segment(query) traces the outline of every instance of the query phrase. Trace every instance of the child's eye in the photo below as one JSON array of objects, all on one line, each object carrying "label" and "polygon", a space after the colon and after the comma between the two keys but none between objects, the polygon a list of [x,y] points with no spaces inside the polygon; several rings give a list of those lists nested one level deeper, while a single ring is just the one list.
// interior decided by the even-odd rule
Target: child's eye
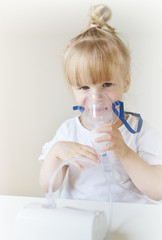
[{"label": "child's eye", "polygon": [[80,89],[85,90],[89,89],[89,87],[87,86],[83,86],[81,87],[80,88]]},{"label": "child's eye", "polygon": [[111,83],[107,82],[109,83],[104,83],[103,85],[104,87],[108,87],[112,86],[112,83]]}]

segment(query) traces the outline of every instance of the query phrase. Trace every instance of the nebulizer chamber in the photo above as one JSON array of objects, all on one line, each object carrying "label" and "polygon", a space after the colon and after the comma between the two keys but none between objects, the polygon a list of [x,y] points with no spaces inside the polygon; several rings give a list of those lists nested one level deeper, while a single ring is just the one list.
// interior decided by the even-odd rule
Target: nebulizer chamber
[{"label": "nebulizer chamber", "polygon": [[103,152],[102,153],[102,148],[105,146],[109,145],[109,142],[98,142],[98,144],[95,140],[96,138],[101,136],[105,134],[103,133],[98,133],[96,132],[97,128],[101,125],[109,122],[114,124],[117,118],[112,108],[112,102],[110,98],[103,92],[99,92],[93,93],[93,92],[89,94],[88,94],[86,99],[84,108],[85,112],[86,118],[88,122],[92,127],[91,135],[92,141],[93,146],[99,155],[104,156],[107,154]]}]

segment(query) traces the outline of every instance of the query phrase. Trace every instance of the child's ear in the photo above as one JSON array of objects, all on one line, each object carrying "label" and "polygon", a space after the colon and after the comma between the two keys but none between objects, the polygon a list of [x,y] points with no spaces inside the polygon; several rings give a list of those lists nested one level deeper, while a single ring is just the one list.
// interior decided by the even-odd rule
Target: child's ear
[{"label": "child's ear", "polygon": [[124,80],[124,93],[128,92],[128,91],[130,87],[131,80],[130,73],[127,73]]}]

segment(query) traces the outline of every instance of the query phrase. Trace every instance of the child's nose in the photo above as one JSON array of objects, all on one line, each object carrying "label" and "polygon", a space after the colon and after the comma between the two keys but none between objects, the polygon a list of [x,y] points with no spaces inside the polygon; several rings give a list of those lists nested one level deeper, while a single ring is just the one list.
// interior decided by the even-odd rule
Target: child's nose
[{"label": "child's nose", "polygon": [[103,99],[103,93],[102,92],[98,90],[99,91],[95,90],[97,91],[93,91],[91,94],[93,101],[96,101],[94,102],[98,101],[97,102],[100,101]]},{"label": "child's nose", "polygon": [[93,88],[92,90],[92,94],[96,94],[101,93],[102,89],[99,85],[98,87]]}]

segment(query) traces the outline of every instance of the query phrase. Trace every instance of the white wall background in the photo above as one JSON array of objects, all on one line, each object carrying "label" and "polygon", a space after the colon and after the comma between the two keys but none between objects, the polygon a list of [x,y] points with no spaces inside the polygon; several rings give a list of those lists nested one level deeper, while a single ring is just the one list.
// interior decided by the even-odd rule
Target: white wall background
[{"label": "white wall background", "polygon": [[0,194],[32,196],[44,196],[39,187],[38,180],[40,165],[37,160],[43,144],[51,139],[59,125],[67,118],[73,116],[72,108],[73,100],[65,83],[62,65],[62,59],[63,51],[69,40],[79,32],[88,22],[87,14],[90,6],[97,3],[107,3],[111,8],[113,12],[113,16],[110,22],[129,43],[132,57],[132,86],[126,102],[127,109],[141,113],[144,119],[148,120],[159,133],[162,134],[162,113],[161,109],[162,95],[162,12],[161,1],[156,0],[152,1],[146,0],[116,0],[102,1],[84,0],[80,1],[72,0],[14,0],[0,0],[0,113]]}]

